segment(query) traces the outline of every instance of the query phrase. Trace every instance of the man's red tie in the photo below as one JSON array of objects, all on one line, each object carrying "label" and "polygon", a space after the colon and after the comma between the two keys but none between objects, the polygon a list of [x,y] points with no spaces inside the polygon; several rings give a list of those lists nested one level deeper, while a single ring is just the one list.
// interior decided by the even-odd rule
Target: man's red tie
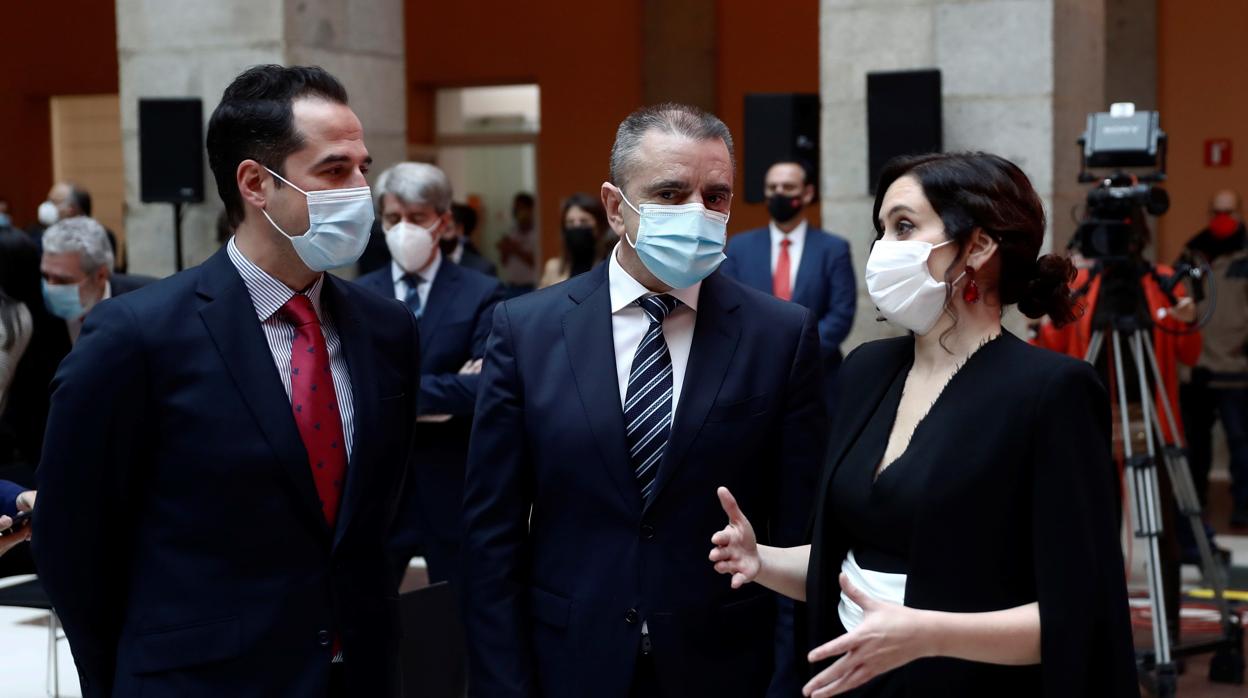
[{"label": "man's red tie", "polygon": [[344,484],[347,459],[342,426],[330,366],[330,360],[319,319],[309,298],[297,293],[282,308],[283,316],[296,327],[296,334],[292,346],[291,375],[291,394],[294,417],[307,453],[312,474],[325,518],[332,530],[335,524]]},{"label": "man's red tie", "polygon": [[791,263],[789,249],[791,243],[790,239],[785,238],[780,241],[780,249],[773,277],[773,295],[783,300],[791,300]]}]

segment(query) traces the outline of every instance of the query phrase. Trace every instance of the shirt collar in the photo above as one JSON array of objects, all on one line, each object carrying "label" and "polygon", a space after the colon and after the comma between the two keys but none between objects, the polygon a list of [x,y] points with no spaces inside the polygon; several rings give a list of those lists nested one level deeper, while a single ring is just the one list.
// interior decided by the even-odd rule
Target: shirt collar
[{"label": "shirt collar", "polygon": [[771,239],[773,246],[778,246],[781,240],[786,238],[790,240],[792,245],[800,245],[804,243],[804,239],[806,235],[808,226],[807,221],[803,218],[793,230],[787,235],[781,231],[774,221],[769,221],[769,227]]},{"label": "shirt collar", "polygon": [[[237,245],[233,236],[227,244],[227,253],[242,278],[251,298],[259,320],[264,323],[275,314],[297,293],[249,260]],[[300,292],[310,299],[319,319],[325,321],[321,301],[321,291],[323,287],[325,274],[321,273],[307,290]]]},{"label": "shirt collar", "polygon": [[[633,277],[623,268],[618,259],[619,250],[618,245],[613,249],[608,266],[608,277],[612,315],[631,305],[644,296],[655,295]],[[667,293],[696,312],[701,281],[689,287],[682,289],[673,289]],[[626,240],[619,244],[629,244]]]},{"label": "shirt collar", "polygon": [[[442,264],[442,255],[440,250],[435,250],[434,258],[424,270],[417,273],[425,283],[433,282]],[[392,281],[396,284],[406,276],[407,274],[397,262],[392,260],[391,266],[392,276]]]}]

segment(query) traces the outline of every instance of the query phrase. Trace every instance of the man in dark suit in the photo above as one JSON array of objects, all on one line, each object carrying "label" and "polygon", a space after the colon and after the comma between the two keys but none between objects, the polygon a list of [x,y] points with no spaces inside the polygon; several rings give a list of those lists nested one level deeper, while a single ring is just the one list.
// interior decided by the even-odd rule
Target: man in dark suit
[{"label": "man in dark suit", "polygon": [[668,104],[639,110],[622,122],[611,154],[611,181],[601,186],[608,222],[623,241],[608,261],[589,273],[498,305],[486,351],[465,483],[464,609],[470,648],[470,691],[477,696],[760,696],[771,678],[775,600],[769,591],[733,590],[705,562],[708,536],[722,525],[715,487],[732,482],[745,493],[742,506],[766,522],[769,540],[795,541],[805,525],[778,505],[817,468],[823,456],[826,428],[819,391],[819,349],[814,317],[808,310],[749,289],[715,270],[720,261],[733,183],[731,136],[720,120],[693,107]]},{"label": "man in dark suit", "polygon": [[373,219],[372,202],[364,177],[371,160],[342,85],[321,68],[257,66],[243,73],[226,89],[209,122],[206,150],[236,236],[203,265],[102,304],[92,312],[75,347],[56,376],[46,450],[39,471],[39,515],[33,537],[39,573],[66,629],[86,696],[395,696],[398,691],[398,607],[385,544],[409,469],[418,382],[418,334],[407,309],[321,271],[355,262]]},{"label": "man in dark suit", "polygon": [[392,259],[388,266],[360,277],[356,283],[385,297],[402,301],[417,319],[422,349],[420,372],[420,415],[415,434],[415,454],[422,467],[410,483],[391,544],[401,571],[418,548],[424,553],[430,582],[456,580],[464,470],[479,377],[479,363],[489,331],[493,306],[502,298],[503,288],[497,279],[456,265],[443,255],[438,242],[451,234],[451,184],[441,169],[426,163],[400,163],[383,172],[376,184],[377,209]]},{"label": "man in dark suit", "polygon": [[851,330],[856,311],[857,291],[849,244],[843,238],[810,225],[801,212],[814,200],[815,189],[805,164],[794,161],[779,161],[766,172],[764,188],[771,220],[768,226],[736,234],[728,246],[723,271],[742,283],[785,300],[790,300],[811,309],[817,319],[824,366],[825,399],[830,416],[834,413],[833,395],[836,374],[842,359],[840,346]]},{"label": "man in dark suit", "polygon": [[483,256],[478,250],[473,242],[473,235],[478,225],[477,211],[467,204],[453,203],[451,209],[452,213],[453,233],[443,238],[440,244],[445,255],[458,265],[492,276],[498,276],[495,264]]},{"label": "man in dark suit", "polygon": [[[814,200],[815,190],[806,165],[797,161],[783,160],[771,165],[765,176],[764,189],[771,219],[767,227],[751,230],[734,236],[727,249],[724,273],[753,288],[808,308],[817,317],[823,367],[823,396],[830,421],[835,413],[835,383],[842,357],[840,345],[852,328],[857,302],[856,284],[849,245],[843,238],[809,225],[801,211]],[[794,609],[791,600],[781,597],[776,649],[777,672],[768,696],[797,696],[804,682],[796,671],[793,627]],[[798,489],[783,505],[803,517],[812,509],[811,489]],[[812,487],[817,474],[811,474]]]}]

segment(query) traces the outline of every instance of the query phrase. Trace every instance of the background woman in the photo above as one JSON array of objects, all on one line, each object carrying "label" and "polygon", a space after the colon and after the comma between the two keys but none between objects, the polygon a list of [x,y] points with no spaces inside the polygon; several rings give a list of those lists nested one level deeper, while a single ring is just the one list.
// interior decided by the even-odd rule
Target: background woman
[{"label": "background woman", "polygon": [[562,256],[550,259],[545,264],[539,288],[550,286],[590,270],[598,262],[604,259],[617,240],[608,227],[605,212],[599,199],[581,193],[574,193],[564,202],[560,217],[563,246]]},{"label": "background woman", "polygon": [[1073,319],[1069,260],[1049,254],[1037,260],[1045,229],[1042,204],[1023,171],[1000,157],[984,154],[934,154],[893,160],[882,173],[874,209],[878,237],[867,264],[867,288],[884,317],[913,335],[864,344],[844,361],[842,390],[857,400],[844,402],[833,431],[837,436],[817,497],[812,545],[785,549],[760,546],[727,489],[719,490],[730,525],[714,535],[710,559],[737,587],[752,580],[808,604],[808,657],[816,673],[804,689],[805,695],[910,696],[1136,696],[1138,692],[1117,523],[1108,398],[1093,369],[1078,360],[1030,346],[1001,329],[1002,308],[1015,303],[1030,318],[1047,314],[1059,326]]}]

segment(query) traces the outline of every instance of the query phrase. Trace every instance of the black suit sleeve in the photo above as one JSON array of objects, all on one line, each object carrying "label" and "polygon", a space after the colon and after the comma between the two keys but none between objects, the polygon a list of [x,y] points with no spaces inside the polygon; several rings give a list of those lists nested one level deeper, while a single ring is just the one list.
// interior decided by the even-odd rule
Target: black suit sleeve
[{"label": "black suit sleeve", "polygon": [[536,695],[526,610],[527,527],[533,499],[532,472],[525,441],[523,386],[520,379],[507,304],[498,304],[487,346],[466,470],[464,509],[463,608],[469,648],[470,691],[473,696],[503,697]]},{"label": "black suit sleeve", "polygon": [[792,362],[788,381],[779,448],[779,464],[780,479],[772,529],[772,544],[786,547],[803,544],[818,477],[826,449],[827,424],[822,392],[822,369],[820,341],[813,313],[806,311],[801,334]]},{"label": "black suit sleeve", "polygon": [[1045,697],[1138,696],[1124,572],[1116,518],[1116,472],[1111,453],[1111,416],[1108,398],[1093,369],[1084,363],[1064,363],[1044,387],[1033,423],[1035,444],[1030,450],[1033,483],[1032,522],[1035,580],[1040,612],[1042,681]]},{"label": "black suit sleeve", "polygon": [[856,277],[853,269],[850,249],[848,245],[843,245],[839,250],[834,248],[827,263],[825,271],[828,279],[828,297],[826,301],[826,312],[819,322],[819,334],[826,352],[830,353],[839,352],[839,347],[851,331],[857,307]]},{"label": "black suit sleeve", "polygon": [[121,621],[129,581],[125,576],[129,532],[132,528],[139,467],[143,462],[142,443],[154,435],[144,427],[149,389],[138,319],[123,302],[115,300],[101,304],[89,314],[77,346],[64,361],[56,375],[42,461],[38,470],[39,498],[31,542],[41,580],[65,628],[83,683],[84,696],[110,696]]},{"label": "black suit sleeve", "polygon": [[[473,413],[479,387],[479,375],[467,375],[455,373],[421,375],[421,414],[467,416]],[[496,282],[488,295],[484,297],[476,313],[476,322],[468,359],[480,358],[484,355],[486,340],[490,333],[494,307],[503,299],[503,286]]]}]

